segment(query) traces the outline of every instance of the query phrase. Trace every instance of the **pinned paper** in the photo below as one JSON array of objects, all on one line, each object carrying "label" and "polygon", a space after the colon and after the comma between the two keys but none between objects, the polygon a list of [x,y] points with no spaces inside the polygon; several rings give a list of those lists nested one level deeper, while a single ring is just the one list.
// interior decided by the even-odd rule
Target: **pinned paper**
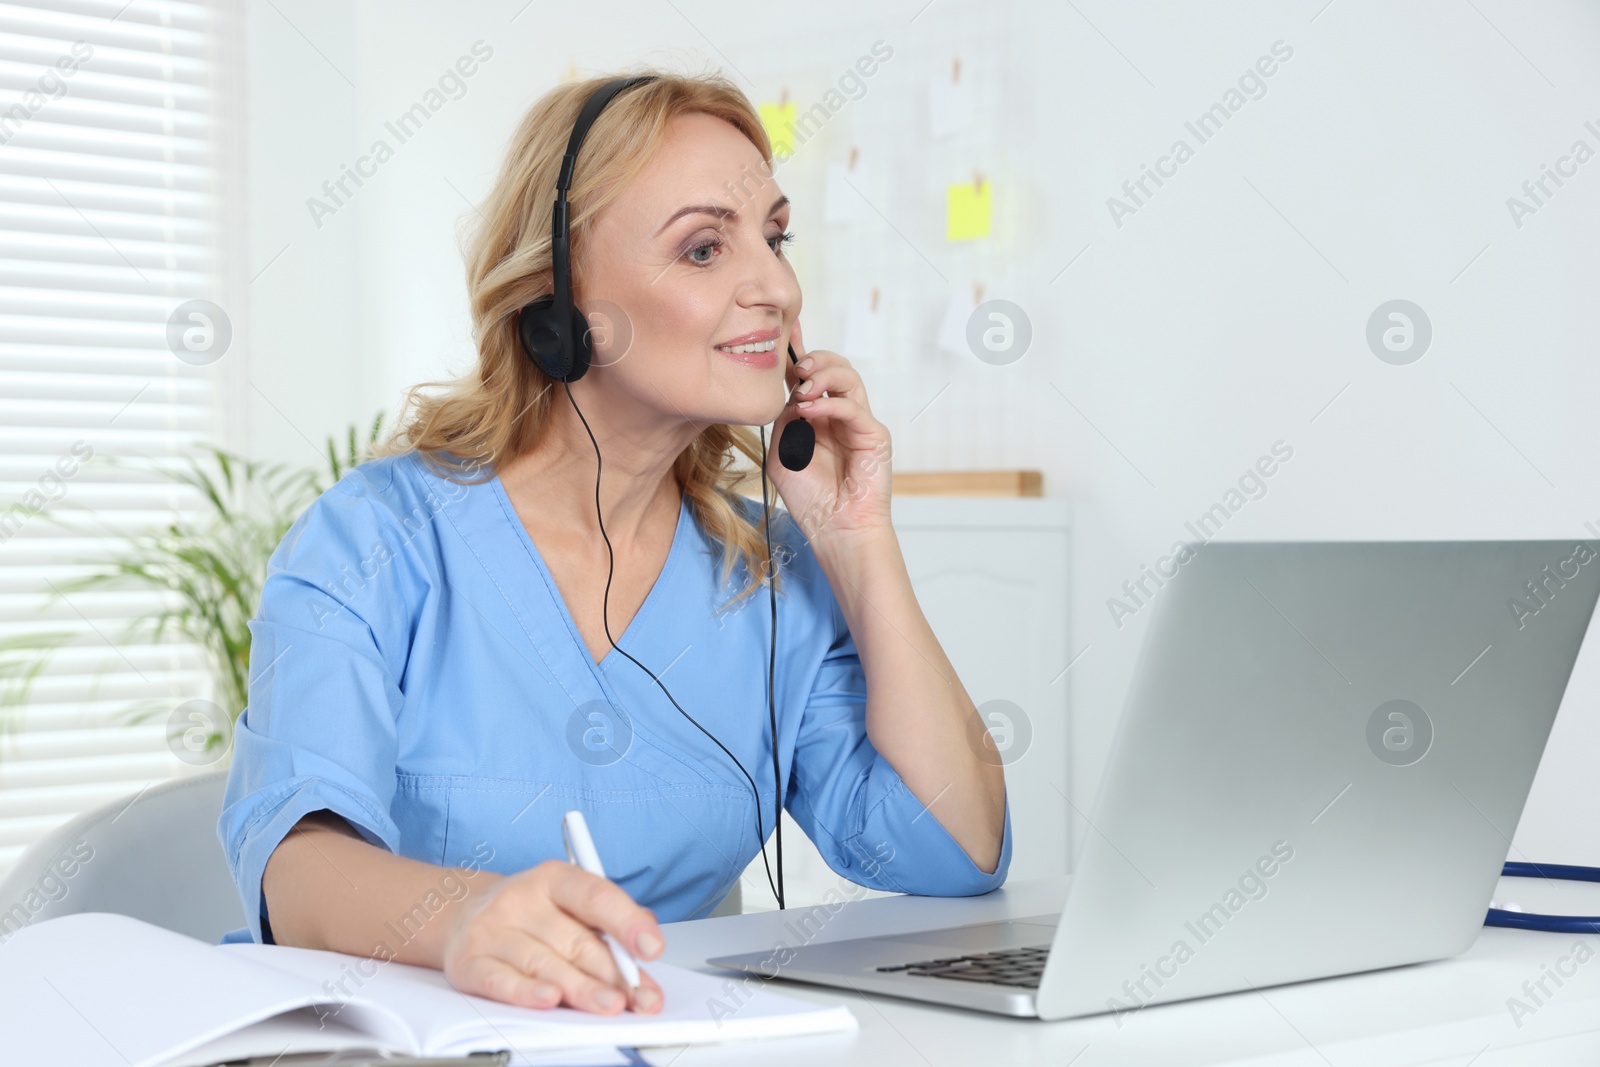
[{"label": "pinned paper", "polygon": [[990,182],[980,176],[976,181],[947,186],[947,239],[953,241],[966,240],[987,237],[991,231],[992,186]]},{"label": "pinned paper", "polygon": [[840,224],[870,221],[874,213],[865,196],[870,182],[870,172],[858,161],[856,149],[851,150],[852,163],[829,163],[826,169],[823,210],[825,223]]},{"label": "pinned paper", "polygon": [[764,128],[771,143],[774,158],[786,158],[794,154],[794,127],[796,119],[796,104],[787,101],[787,92],[779,103],[763,103],[759,105],[759,115]]},{"label": "pinned paper", "polygon": [[974,297],[974,293],[959,285],[951,295],[946,307],[937,338],[938,347],[955,355],[970,356],[974,354],[967,337],[967,326],[978,302]]},{"label": "pinned paper", "polygon": [[842,343],[843,354],[854,363],[861,364],[887,362],[890,355],[887,351],[887,333],[883,325],[883,316],[878,312],[879,290],[874,288],[871,293],[851,300],[847,308]]},{"label": "pinned paper", "polygon": [[936,138],[948,136],[972,126],[975,116],[975,106],[970,83],[960,81],[960,60],[955,58],[952,65],[952,74],[950,78],[936,77],[928,83],[930,126],[931,135]]}]

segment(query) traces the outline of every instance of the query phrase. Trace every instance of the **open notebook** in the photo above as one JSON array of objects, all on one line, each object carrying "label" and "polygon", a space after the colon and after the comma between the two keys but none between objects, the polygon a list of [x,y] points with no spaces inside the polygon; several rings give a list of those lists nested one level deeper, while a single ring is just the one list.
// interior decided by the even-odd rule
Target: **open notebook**
[{"label": "open notebook", "polygon": [[858,1022],[844,1005],[822,1007],[765,989],[656,962],[643,965],[663,989],[665,1005],[659,1014],[596,1015],[568,1008],[529,1010],[458,992],[438,970],[327,951],[253,944],[211,945],[130,917],[92,912],[59,917],[20,929],[0,946],[0,1000],[7,1022],[0,1030],[0,1064],[71,1064],[75,1067],[186,1067],[255,1055],[374,1048],[417,1055],[453,1055],[511,1048],[534,1060],[554,1050],[593,1050],[598,1046],[684,1045],[852,1030]]}]

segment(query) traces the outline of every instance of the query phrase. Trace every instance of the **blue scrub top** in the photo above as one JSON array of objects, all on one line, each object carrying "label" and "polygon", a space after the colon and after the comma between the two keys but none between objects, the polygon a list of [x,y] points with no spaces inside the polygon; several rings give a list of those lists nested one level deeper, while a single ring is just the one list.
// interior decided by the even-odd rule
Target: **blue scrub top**
[{"label": "blue scrub top", "polygon": [[[596,664],[498,477],[469,486],[433,474],[415,451],[360,464],[319,497],[297,520],[271,556],[251,637],[249,704],[239,718],[219,833],[250,924],[222,940],[272,942],[260,881],[269,855],[300,817],[323,808],[340,815],[372,844],[424,862],[513,873],[566,854],[559,826],[564,810],[582,809],[609,877],[665,922],[709,915],[759,850],[751,785],[726,755],[678,711],[645,672],[613,648]],[[826,577],[791,517],[780,509],[771,516],[774,553],[782,567],[774,689],[785,806],[838,875],[874,889],[928,895],[978,895],[1003,883],[1012,851],[1008,805],[1000,860],[993,874],[982,872],[872,746],[865,730],[866,688],[862,665]],[[775,820],[766,680],[771,610],[763,588],[735,608],[719,610],[748,580],[742,563],[720,584],[720,547],[700,527],[685,497],[664,569],[617,644],[657,674],[680,706],[736,755],[762,791],[763,837]],[[759,523],[760,502],[729,496]]]}]

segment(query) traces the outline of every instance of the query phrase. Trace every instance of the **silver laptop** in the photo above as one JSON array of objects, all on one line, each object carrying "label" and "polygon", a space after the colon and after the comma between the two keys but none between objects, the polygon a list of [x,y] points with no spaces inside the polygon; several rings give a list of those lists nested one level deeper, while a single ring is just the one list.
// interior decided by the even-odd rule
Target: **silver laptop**
[{"label": "silver laptop", "polygon": [[1007,1014],[1052,1019],[1139,1010],[1152,1004],[1444,958],[1469,948],[1479,931],[1600,589],[1600,541],[1413,542],[1409,543],[1190,543],[1191,557],[1151,597],[1148,628],[1064,908],[1059,914],[803,946],[776,973],[772,951],[709,959],[719,967]]}]

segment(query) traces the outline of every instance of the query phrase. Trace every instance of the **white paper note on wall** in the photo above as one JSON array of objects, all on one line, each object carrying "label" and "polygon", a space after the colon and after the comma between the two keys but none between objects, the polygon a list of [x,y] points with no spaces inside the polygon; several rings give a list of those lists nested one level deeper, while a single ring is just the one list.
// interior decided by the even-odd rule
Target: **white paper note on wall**
[{"label": "white paper note on wall", "polygon": [[967,339],[968,322],[975,308],[970,289],[964,285],[958,285],[952,292],[947,302],[937,338],[938,347],[954,355],[969,357],[973,355]]},{"label": "white paper note on wall", "polygon": [[887,350],[887,334],[883,327],[883,314],[873,310],[870,294],[850,299],[846,311],[841,353],[854,364],[883,366],[893,361],[895,355]]},{"label": "white paper note on wall", "polygon": [[824,196],[824,221],[830,224],[845,224],[869,221],[874,214],[866,198],[870,193],[870,174],[865,163],[858,161],[853,169],[843,162],[829,163],[826,170]]},{"label": "white paper note on wall", "polygon": [[932,79],[928,84],[928,93],[931,135],[936,138],[948,136],[969,128],[975,120],[975,105],[969,78],[953,82],[949,77],[942,76]]}]

